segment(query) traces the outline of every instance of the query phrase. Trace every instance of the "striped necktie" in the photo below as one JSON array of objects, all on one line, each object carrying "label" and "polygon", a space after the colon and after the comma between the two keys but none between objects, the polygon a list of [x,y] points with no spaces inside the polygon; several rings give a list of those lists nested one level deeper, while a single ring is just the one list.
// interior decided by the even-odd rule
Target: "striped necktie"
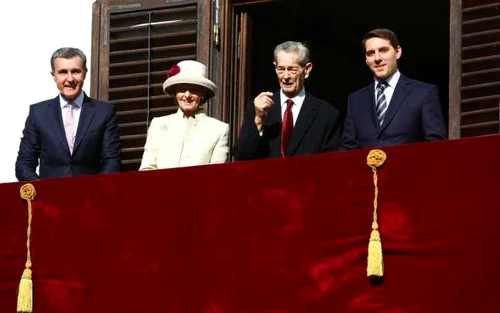
[{"label": "striped necktie", "polygon": [[388,85],[386,81],[379,81],[377,85],[376,111],[377,119],[379,126],[382,126],[388,106],[384,92],[384,91]]}]

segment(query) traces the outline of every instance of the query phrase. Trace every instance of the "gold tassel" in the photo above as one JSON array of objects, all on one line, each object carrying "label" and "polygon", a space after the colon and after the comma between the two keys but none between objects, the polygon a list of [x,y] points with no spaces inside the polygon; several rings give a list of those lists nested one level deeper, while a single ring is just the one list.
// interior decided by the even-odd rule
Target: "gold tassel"
[{"label": "gold tassel", "polygon": [[371,233],[368,249],[368,259],[367,272],[367,276],[371,277],[372,276],[383,277],[384,273],[383,254],[379,231],[374,229]]},{"label": "gold tassel", "polygon": [[20,195],[22,199],[26,200],[28,204],[28,216],[27,239],[27,259],[23,273],[20,283],[18,292],[17,305],[17,312],[29,313],[33,312],[33,286],[32,275],[31,244],[31,233],[32,211],[32,201],[34,200],[36,193],[34,186],[28,183],[22,186],[20,191]]},{"label": "gold tassel", "polygon": [[17,312],[29,313],[33,312],[33,290],[32,273],[31,269],[26,268],[23,273],[20,283],[19,287],[17,307]]},{"label": "gold tassel", "polygon": [[378,228],[378,192],[379,194],[377,168],[383,165],[387,157],[384,151],[378,149],[374,149],[369,152],[367,159],[367,163],[370,168],[372,168],[374,185],[375,189],[374,202],[372,229],[368,249],[367,272],[367,277],[384,277],[384,272],[383,256],[381,238]]}]

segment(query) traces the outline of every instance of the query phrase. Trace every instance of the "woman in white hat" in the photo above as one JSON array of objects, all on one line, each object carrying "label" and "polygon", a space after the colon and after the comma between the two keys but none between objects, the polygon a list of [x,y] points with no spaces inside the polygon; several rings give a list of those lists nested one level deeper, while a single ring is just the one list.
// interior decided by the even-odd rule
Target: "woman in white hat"
[{"label": "woman in white hat", "polygon": [[179,108],[175,114],[153,118],[149,128],[140,170],[146,170],[200,165],[226,162],[228,155],[228,135],[229,129],[228,124],[208,116],[203,112],[202,105],[215,95],[216,87],[214,83],[208,79],[206,66],[196,61],[185,60],[171,67],[167,74],[167,78],[163,85],[164,92],[174,97]]}]

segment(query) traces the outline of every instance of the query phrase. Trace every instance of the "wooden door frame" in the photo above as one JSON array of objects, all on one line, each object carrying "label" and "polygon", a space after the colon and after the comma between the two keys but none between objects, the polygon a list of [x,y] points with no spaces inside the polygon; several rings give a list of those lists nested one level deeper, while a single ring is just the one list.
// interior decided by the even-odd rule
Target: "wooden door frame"
[{"label": "wooden door frame", "polygon": [[[218,102],[220,115],[219,117],[225,121],[229,120],[231,100],[231,88],[235,88],[238,86],[232,86],[231,78],[234,71],[234,69],[231,61],[238,52],[234,48],[232,44],[235,18],[235,12],[237,8],[245,7],[273,2],[273,0],[252,0],[244,1],[226,0],[228,1],[222,1],[220,16],[221,14],[220,31],[221,38],[217,53],[217,85],[220,86],[219,93],[220,98]],[[247,86],[247,91],[250,86]]]},{"label": "wooden door frame", "polygon": [[450,37],[449,60],[449,114],[448,119],[449,123],[448,130],[448,135],[449,139],[456,139],[461,137],[461,90],[462,56],[461,52],[462,48],[462,0],[450,0]]}]

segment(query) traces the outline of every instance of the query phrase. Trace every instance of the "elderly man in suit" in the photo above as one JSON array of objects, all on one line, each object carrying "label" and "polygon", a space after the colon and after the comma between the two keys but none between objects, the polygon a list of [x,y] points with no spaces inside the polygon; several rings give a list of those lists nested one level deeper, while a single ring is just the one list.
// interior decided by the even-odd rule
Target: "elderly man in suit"
[{"label": "elderly man in suit", "polygon": [[369,32],[363,37],[362,46],[365,55],[366,63],[374,75],[373,83],[349,95],[347,112],[341,139],[341,150],[346,150],[446,139],[446,129],[439,99],[437,86],[411,79],[400,73],[396,65],[403,52],[395,33],[387,29],[376,29]]},{"label": "elderly man in suit", "polygon": [[139,170],[147,170],[192,166],[227,162],[228,150],[228,138],[229,128],[228,124],[206,115],[202,106],[215,95],[216,85],[207,78],[207,69],[205,65],[199,62],[191,60],[184,60],[170,68],[163,86],[164,92],[173,97],[178,109],[176,113],[165,116],[153,118],[149,128],[143,156]]},{"label": "elderly man in suit", "polygon": [[248,160],[272,157],[285,157],[335,151],[338,146],[338,112],[331,104],[314,96],[305,90],[305,81],[311,73],[313,66],[309,59],[309,49],[300,42],[288,41],[277,45],[274,51],[274,66],[280,86],[280,90],[276,92],[261,92],[247,107],[240,133],[237,160]]},{"label": "elderly man in suit", "polygon": [[[116,172],[120,170],[120,143],[116,118],[113,105],[92,99],[85,95],[82,89],[87,71],[85,54],[77,48],[65,47],[55,51],[51,58],[52,75],[60,93],[56,98],[44,101],[31,105],[25,125],[15,166],[16,176],[20,181],[33,180],[42,178],[73,176]],[[39,174],[35,171],[39,164]]]}]

